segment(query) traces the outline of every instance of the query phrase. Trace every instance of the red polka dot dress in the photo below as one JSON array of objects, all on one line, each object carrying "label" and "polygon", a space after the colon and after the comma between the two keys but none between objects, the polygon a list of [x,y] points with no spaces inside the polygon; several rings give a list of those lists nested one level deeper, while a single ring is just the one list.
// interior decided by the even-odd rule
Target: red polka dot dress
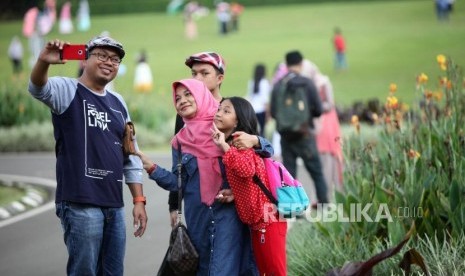
[{"label": "red polka dot dress", "polygon": [[264,208],[268,208],[272,205],[267,197],[260,188],[253,180],[253,176],[257,174],[264,184],[269,188],[269,182],[267,178],[263,160],[257,155],[253,149],[243,150],[239,150],[233,146],[227,151],[223,157],[223,162],[225,166],[227,179],[230,185],[234,195],[235,203],[240,219],[245,223],[251,226],[255,231],[266,227],[269,222],[265,222],[264,217]]},{"label": "red polka dot dress", "polygon": [[225,166],[227,179],[234,195],[236,208],[242,221],[250,226],[253,251],[260,275],[287,276],[286,245],[287,224],[286,221],[279,221],[276,208],[269,208],[273,206],[267,197],[260,188],[253,180],[255,173],[269,189],[269,184],[264,163],[262,159],[257,155],[253,149],[239,150],[232,146],[223,157],[223,162]]}]

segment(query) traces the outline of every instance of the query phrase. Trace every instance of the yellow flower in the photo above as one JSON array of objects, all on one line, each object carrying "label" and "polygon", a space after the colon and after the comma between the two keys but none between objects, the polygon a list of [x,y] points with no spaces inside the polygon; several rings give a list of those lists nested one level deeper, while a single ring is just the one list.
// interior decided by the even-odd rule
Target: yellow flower
[{"label": "yellow flower", "polygon": [[358,134],[360,133],[360,128],[359,119],[357,115],[352,115],[351,120],[351,124],[355,127],[357,135]]},{"label": "yellow flower", "polygon": [[25,107],[23,103],[19,103],[18,107],[18,111],[20,114],[24,113],[25,109]]},{"label": "yellow flower", "polygon": [[389,87],[389,91],[392,93],[395,93],[397,90],[397,85],[395,83],[391,83]]},{"label": "yellow flower", "polygon": [[440,69],[444,71],[447,70],[447,60],[445,56],[441,54],[437,56],[437,61],[440,67]]},{"label": "yellow flower", "polygon": [[417,83],[422,84],[427,82],[428,80],[428,76],[426,74],[422,73],[418,76],[417,77]]},{"label": "yellow flower", "polygon": [[447,60],[445,56],[445,55],[439,54],[439,56],[438,54],[436,58],[437,58],[438,65],[439,64],[445,64]]},{"label": "yellow flower", "polygon": [[391,96],[387,97],[387,107],[393,109],[397,108],[398,106],[398,99],[394,96]]}]

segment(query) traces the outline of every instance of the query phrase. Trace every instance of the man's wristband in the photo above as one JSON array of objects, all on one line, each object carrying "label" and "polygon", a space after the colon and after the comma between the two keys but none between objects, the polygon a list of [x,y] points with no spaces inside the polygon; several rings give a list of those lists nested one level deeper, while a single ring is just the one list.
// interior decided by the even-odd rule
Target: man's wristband
[{"label": "man's wristband", "polygon": [[151,175],[155,170],[157,166],[156,164],[153,164],[150,168],[145,171],[149,174],[147,175]]},{"label": "man's wristband", "polygon": [[144,196],[137,196],[133,198],[133,204],[137,203],[138,202],[143,202],[145,206],[146,204],[146,197]]}]

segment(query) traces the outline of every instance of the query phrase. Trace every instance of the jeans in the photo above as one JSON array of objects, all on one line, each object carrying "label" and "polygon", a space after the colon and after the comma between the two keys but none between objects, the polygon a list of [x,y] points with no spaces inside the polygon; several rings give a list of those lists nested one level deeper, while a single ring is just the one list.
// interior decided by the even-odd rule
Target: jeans
[{"label": "jeans", "polygon": [[305,167],[310,174],[315,184],[316,195],[319,203],[328,203],[327,186],[323,173],[323,171],[315,139],[312,135],[309,134],[299,140],[287,141],[281,137],[281,147],[283,164],[295,179],[297,175],[297,158],[300,157],[303,161]]},{"label": "jeans", "polygon": [[345,53],[339,52],[336,53],[335,62],[335,69],[346,69],[347,67],[347,65],[345,57]]},{"label": "jeans", "polygon": [[67,202],[56,203],[56,214],[60,219],[64,235],[64,240],[69,254],[67,266],[67,275],[124,275],[124,262],[126,235],[124,208],[105,208]]}]

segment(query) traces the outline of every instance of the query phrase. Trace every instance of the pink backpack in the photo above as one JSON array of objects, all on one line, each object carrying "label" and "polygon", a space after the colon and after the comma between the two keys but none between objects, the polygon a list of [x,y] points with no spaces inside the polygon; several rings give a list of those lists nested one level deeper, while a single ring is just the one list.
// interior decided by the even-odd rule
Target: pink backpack
[{"label": "pink backpack", "polygon": [[293,217],[297,215],[301,215],[308,207],[310,203],[309,199],[301,183],[290,174],[283,164],[271,158],[263,158],[270,186],[270,191],[266,187],[256,174],[253,179],[273,204],[274,203],[278,208],[278,212],[288,217]]}]

